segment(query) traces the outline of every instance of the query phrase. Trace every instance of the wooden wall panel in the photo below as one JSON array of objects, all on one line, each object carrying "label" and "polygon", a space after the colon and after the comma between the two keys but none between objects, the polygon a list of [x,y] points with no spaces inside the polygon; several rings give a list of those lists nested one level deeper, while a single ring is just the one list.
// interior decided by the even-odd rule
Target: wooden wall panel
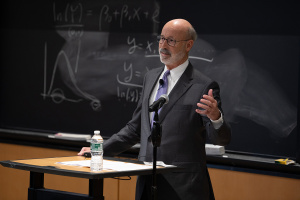
[{"label": "wooden wall panel", "polygon": [[300,200],[300,179],[296,179],[265,175],[250,173],[210,168],[209,167],[209,171],[216,199],[219,200],[254,200],[265,200],[269,199],[276,200]]},{"label": "wooden wall panel", "polygon": [[[300,179],[287,178],[235,171],[209,168],[209,170],[215,194],[216,200],[249,200],[247,199],[263,200],[267,199],[278,200],[286,199],[293,200],[300,200],[300,194],[299,190],[300,186]],[[22,200],[27,200],[27,191],[29,184],[29,172],[27,171],[13,169],[0,166],[0,200],[13,200],[15,199]],[[71,156],[75,156],[77,152],[19,145],[0,143],[0,160],[30,159],[35,158]],[[104,192],[105,200],[134,200],[135,192],[136,177],[135,176],[130,180],[104,179]],[[45,188],[88,194],[88,180],[84,179],[45,174]]]}]

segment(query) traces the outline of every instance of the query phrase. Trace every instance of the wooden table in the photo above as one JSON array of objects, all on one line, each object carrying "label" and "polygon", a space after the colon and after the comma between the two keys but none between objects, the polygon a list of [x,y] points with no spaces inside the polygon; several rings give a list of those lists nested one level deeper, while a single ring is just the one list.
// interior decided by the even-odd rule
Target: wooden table
[{"label": "wooden table", "polygon": [[[73,166],[58,164],[58,162],[86,160],[84,156],[74,156],[72,157],[64,157],[48,158],[36,159],[16,160],[0,161],[1,166],[29,171],[30,171],[30,184],[28,190],[28,200],[37,200],[41,199],[46,200],[92,200],[104,200],[103,191],[103,179],[107,178],[129,176],[144,175],[151,174],[153,169],[143,169],[127,171],[123,171],[103,170],[99,172],[91,172],[89,167],[83,167]],[[89,179],[89,195],[61,191],[48,189],[44,188],[44,173]],[[157,173],[165,173],[173,171],[179,168],[175,167],[157,167]],[[127,163],[144,164],[137,161],[125,159],[113,158],[108,158],[108,156],[105,160],[127,162]]]}]

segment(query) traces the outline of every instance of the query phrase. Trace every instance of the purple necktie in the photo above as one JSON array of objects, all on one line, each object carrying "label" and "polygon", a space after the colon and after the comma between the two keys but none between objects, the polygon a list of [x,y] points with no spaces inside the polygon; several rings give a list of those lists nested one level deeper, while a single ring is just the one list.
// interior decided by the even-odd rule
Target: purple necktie
[{"label": "purple necktie", "polygon": [[[170,71],[168,69],[164,74],[162,78],[162,79],[159,80],[159,88],[158,88],[156,96],[154,101],[155,101],[160,98],[161,95],[163,94],[167,94],[168,84],[168,75],[170,75]],[[152,120],[151,127],[153,123],[154,113],[153,114]],[[158,112],[159,113],[161,109],[159,109]]]}]

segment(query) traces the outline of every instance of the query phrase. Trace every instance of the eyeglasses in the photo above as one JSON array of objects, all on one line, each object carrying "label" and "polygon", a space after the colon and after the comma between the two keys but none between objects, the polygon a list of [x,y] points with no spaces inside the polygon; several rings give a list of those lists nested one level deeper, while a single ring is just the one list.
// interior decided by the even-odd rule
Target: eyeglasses
[{"label": "eyeglasses", "polygon": [[176,44],[176,42],[187,41],[191,39],[181,40],[177,40],[177,41],[173,39],[169,38],[166,38],[160,35],[158,36],[157,37],[157,41],[161,44],[165,41],[167,41],[167,44],[170,46],[174,47]]}]

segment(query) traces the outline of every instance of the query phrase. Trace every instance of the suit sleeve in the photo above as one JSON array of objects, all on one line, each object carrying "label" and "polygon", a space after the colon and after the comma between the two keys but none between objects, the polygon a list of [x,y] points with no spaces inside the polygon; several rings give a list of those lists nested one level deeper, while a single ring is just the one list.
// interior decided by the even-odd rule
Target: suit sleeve
[{"label": "suit sleeve", "polygon": [[115,156],[129,149],[134,145],[139,142],[140,142],[141,122],[141,117],[142,101],[143,91],[142,94],[135,110],[132,116],[132,119],[126,124],[124,128],[123,128],[117,133],[113,135],[106,141],[105,140],[103,148],[104,150],[104,156]]}]

